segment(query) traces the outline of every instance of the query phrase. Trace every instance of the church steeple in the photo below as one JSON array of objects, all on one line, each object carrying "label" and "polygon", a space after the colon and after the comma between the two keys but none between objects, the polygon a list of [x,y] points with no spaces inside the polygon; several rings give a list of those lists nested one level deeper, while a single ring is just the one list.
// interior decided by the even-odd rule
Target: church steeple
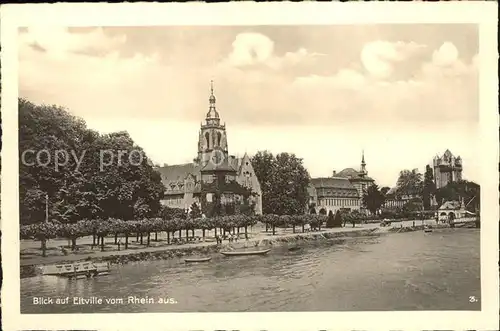
[{"label": "church steeple", "polygon": [[209,99],[209,110],[207,114],[206,115],[206,121],[208,125],[212,124],[213,125],[218,125],[220,124],[220,120],[219,115],[216,109],[216,99],[214,95],[213,81],[211,81],[211,93]]},{"label": "church steeple", "polygon": [[205,122],[201,124],[198,141],[198,155],[195,161],[202,166],[205,166],[213,156],[212,154],[216,153],[220,156],[223,155],[226,160],[228,156],[228,151],[227,134],[225,124],[221,124],[219,114],[216,109],[216,98],[214,95],[213,81],[211,80],[209,102],[209,110],[206,115]]}]

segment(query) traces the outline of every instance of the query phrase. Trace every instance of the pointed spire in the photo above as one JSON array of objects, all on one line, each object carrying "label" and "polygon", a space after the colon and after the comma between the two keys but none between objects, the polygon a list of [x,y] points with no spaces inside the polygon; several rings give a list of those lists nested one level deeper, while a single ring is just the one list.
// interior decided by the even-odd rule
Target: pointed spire
[{"label": "pointed spire", "polygon": [[213,80],[211,80],[210,91],[209,104],[210,102],[210,108],[214,107],[215,110],[216,97],[215,99],[214,93]]},{"label": "pointed spire", "polygon": [[210,124],[214,124],[219,125],[219,115],[216,109],[216,99],[214,95],[213,79],[212,81],[211,79],[210,89],[209,106],[209,110],[206,116],[207,121],[213,122]]},{"label": "pointed spire", "polygon": [[362,175],[366,175],[367,173],[366,168],[366,164],[364,154],[364,150],[362,150],[362,156],[361,167],[360,172],[361,170]]}]

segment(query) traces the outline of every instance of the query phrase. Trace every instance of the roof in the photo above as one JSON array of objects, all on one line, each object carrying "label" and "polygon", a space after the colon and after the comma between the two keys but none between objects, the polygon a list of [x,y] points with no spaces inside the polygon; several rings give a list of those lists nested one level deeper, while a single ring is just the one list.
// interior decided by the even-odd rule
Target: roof
[{"label": "roof", "polygon": [[208,162],[201,170],[202,171],[224,171],[235,172],[238,170],[232,165],[236,163],[235,162],[231,160],[226,159],[220,164],[216,164],[212,162]]},{"label": "roof", "polygon": [[[311,184],[308,188],[309,194],[313,196],[317,195],[321,196],[338,197],[345,197],[358,198],[358,192],[356,188],[351,183],[348,178],[331,177],[327,178],[311,178]],[[312,190],[317,191],[312,194],[311,194],[311,190]],[[321,189],[320,193],[316,190]]]},{"label": "roof", "polygon": [[159,172],[161,176],[162,181],[164,185],[167,183],[174,181],[183,181],[189,174],[193,174],[197,179],[200,177],[200,167],[193,163],[184,164],[165,166],[154,169]]},{"label": "roof", "polygon": [[453,157],[453,155],[449,149],[448,149],[444,152],[443,157],[445,158],[449,158]]},{"label": "roof", "polygon": [[[173,165],[169,165],[155,168],[156,171],[160,173],[162,182],[165,186],[174,182],[184,181],[189,174],[195,175],[197,181],[199,181],[201,176],[201,167],[193,163],[187,163],[185,164]],[[242,158],[231,158],[216,169],[220,170],[225,170],[226,167],[229,171],[237,171],[240,169],[242,162]],[[206,167],[212,163],[208,163],[204,170],[212,170]]]},{"label": "roof", "polygon": [[388,195],[394,195],[397,191],[398,188],[397,187],[393,187],[385,194]]},{"label": "roof", "polygon": [[[184,186],[183,188],[183,183],[173,182],[169,183],[173,186],[170,187],[174,189],[169,189],[165,190],[164,195],[169,196],[182,195],[182,197],[185,193]],[[201,185],[198,181],[198,183],[196,183],[192,192],[196,194],[201,192]]]},{"label": "roof", "polygon": [[230,165],[235,169],[238,171],[239,171],[242,165],[242,158],[236,158],[231,156],[229,159]]},{"label": "roof", "polygon": [[341,177],[357,177],[359,174],[359,172],[352,168],[346,168],[336,174],[336,176]]},{"label": "roof", "polygon": [[311,179],[311,183],[316,189],[319,188],[336,188],[351,189],[356,190],[356,189],[351,183],[348,178],[331,177],[327,177],[325,178],[313,178]]},{"label": "roof", "polygon": [[446,201],[446,202],[442,204],[439,208],[439,210],[456,210],[460,209],[461,205],[462,204],[458,201]]},{"label": "roof", "polygon": [[373,179],[352,168],[346,168],[336,174],[336,176],[341,177],[348,178],[354,180],[374,181]]}]

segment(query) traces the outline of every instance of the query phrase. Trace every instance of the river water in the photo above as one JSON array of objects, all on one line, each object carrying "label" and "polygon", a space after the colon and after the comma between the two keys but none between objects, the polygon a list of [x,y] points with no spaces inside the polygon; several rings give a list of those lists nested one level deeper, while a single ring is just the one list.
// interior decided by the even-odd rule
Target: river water
[{"label": "river water", "polygon": [[[43,276],[21,279],[21,313],[163,312],[326,311],[443,310],[480,310],[480,237],[478,229],[440,229],[431,233],[415,232],[338,240],[334,243],[309,244],[302,250],[292,252],[283,247],[276,247],[266,256],[228,257],[214,255],[212,262],[196,264],[186,264],[181,260],[151,261],[114,266],[111,274],[90,279],[69,280],[50,276]],[[33,304],[33,297],[51,298],[55,304]],[[86,304],[74,304],[73,300],[87,299],[94,302]],[[106,299],[123,299],[123,303],[105,303]],[[61,301],[56,305],[56,299],[69,297],[69,303]],[[143,298],[146,303],[128,303],[133,300]],[[476,298],[476,302],[470,303],[470,297]],[[158,303],[161,298],[164,303]]]}]

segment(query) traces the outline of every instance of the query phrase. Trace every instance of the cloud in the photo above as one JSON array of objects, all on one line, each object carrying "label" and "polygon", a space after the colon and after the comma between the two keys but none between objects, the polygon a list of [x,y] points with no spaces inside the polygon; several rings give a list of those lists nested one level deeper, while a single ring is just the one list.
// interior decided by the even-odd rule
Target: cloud
[{"label": "cloud", "polygon": [[[158,53],[146,54],[138,52],[126,58],[120,51],[124,43],[133,40],[119,33],[112,37],[105,31],[97,29],[76,33],[64,29],[54,32],[55,42],[39,31],[20,38],[20,95],[36,103],[56,104],[67,107],[74,113],[85,118],[107,117],[112,118],[166,118],[182,121],[201,121],[208,109],[209,81],[214,79],[217,105],[224,121],[233,125],[267,125],[340,123],[345,124],[375,123],[379,126],[405,122],[411,124],[477,120],[477,80],[474,76],[476,59],[466,64],[459,56],[453,64],[438,65],[434,63],[432,50],[427,50],[428,61],[423,65],[420,52],[424,47],[415,43],[378,41],[366,43],[342,62],[346,67],[339,69],[337,59],[343,52],[328,54],[320,61],[315,61],[318,54],[292,43],[286,46],[293,51],[283,52],[278,57],[274,41],[262,33],[241,33],[234,39],[232,34],[221,42],[220,49],[231,46],[226,54],[218,54],[201,61],[189,58],[194,46],[190,43],[177,43],[175,51],[151,37],[151,43],[159,46],[149,49]],[[446,47],[438,47],[435,53],[441,63],[445,62]],[[416,73],[400,75],[400,71],[411,65]],[[101,55],[90,55],[83,50],[99,50]],[[45,51],[34,50],[33,44],[40,45]],[[131,46],[129,51],[144,48]],[[380,68],[376,67],[376,63],[385,63]],[[305,63],[314,63],[314,65],[301,66]]]},{"label": "cloud", "polygon": [[394,63],[406,60],[420,50],[427,46],[417,44],[413,42],[406,43],[404,42],[391,42],[378,40],[366,44],[363,48],[360,55],[361,62],[368,73],[378,78],[387,78],[394,72]]},{"label": "cloud", "polygon": [[[28,33],[22,34],[19,40],[19,74],[20,96],[25,97],[36,103],[56,104],[68,107],[79,116],[86,116],[112,114],[132,114],[141,109],[140,104],[145,99],[151,98],[150,91],[145,88],[145,84],[161,85],[164,76],[169,74],[169,68],[160,65],[159,54],[148,55],[137,53],[130,57],[124,57],[115,49],[125,40],[125,36],[113,37],[106,36],[100,28],[84,33],[72,33],[65,29],[52,29],[31,29]],[[91,56],[79,52],[88,49],[106,51],[106,55],[98,56]],[[33,43],[45,50],[41,51],[32,48]]]},{"label": "cloud", "polygon": [[[434,52],[428,62],[415,61],[415,55],[424,47],[413,43],[395,43],[376,41],[363,46],[360,57],[366,72],[349,68],[342,69],[333,75],[312,75],[296,78],[294,82],[294,97],[303,100],[295,102],[314,110],[314,114],[323,114],[327,118],[339,118],[343,120],[368,122],[372,121],[376,122],[383,118],[396,122],[424,123],[430,117],[438,121],[453,121],[470,120],[474,121],[478,120],[477,71],[477,55],[470,64],[465,64],[460,58],[455,46],[451,43],[445,43]],[[420,64],[416,73],[408,79],[395,79],[395,62],[400,66]]]},{"label": "cloud", "polygon": [[294,82],[294,84],[308,88],[316,88],[320,86],[328,88],[353,89],[355,90],[361,88],[367,81],[366,77],[359,72],[355,70],[349,69],[341,69],[335,75],[331,76],[326,76],[312,75],[301,77],[297,77]]},{"label": "cloud", "polygon": [[432,64],[439,66],[447,66],[452,65],[456,63],[458,59],[458,51],[454,44],[450,42],[444,42],[440,47],[440,48],[434,51],[432,57]]},{"label": "cloud", "polygon": [[477,75],[478,69],[478,56],[477,54],[473,56],[469,64],[465,63],[460,57],[459,51],[453,43],[449,42],[444,42],[440,47],[433,52],[431,60],[422,65],[422,76],[429,80],[433,79],[435,83],[440,84],[443,79],[461,79],[464,77]]},{"label": "cloud", "polygon": [[260,33],[239,33],[236,37],[232,44],[232,51],[224,62],[230,66],[239,67],[246,67],[250,66],[263,65],[273,69],[279,69],[285,66],[292,66],[313,61],[317,57],[323,55],[318,53],[309,53],[305,48],[301,48],[294,52],[287,52],[282,57],[275,54],[275,42],[265,35]]},{"label": "cloud", "polygon": [[109,37],[105,35],[102,28],[96,28],[86,33],[69,33],[68,29],[64,27],[52,27],[36,26],[27,28],[26,32],[20,33],[20,46],[32,45],[36,45],[39,49],[47,52],[51,57],[60,59],[67,56],[69,53],[91,51],[107,52],[111,51],[120,45],[126,42],[126,36],[122,35],[118,37]]}]

